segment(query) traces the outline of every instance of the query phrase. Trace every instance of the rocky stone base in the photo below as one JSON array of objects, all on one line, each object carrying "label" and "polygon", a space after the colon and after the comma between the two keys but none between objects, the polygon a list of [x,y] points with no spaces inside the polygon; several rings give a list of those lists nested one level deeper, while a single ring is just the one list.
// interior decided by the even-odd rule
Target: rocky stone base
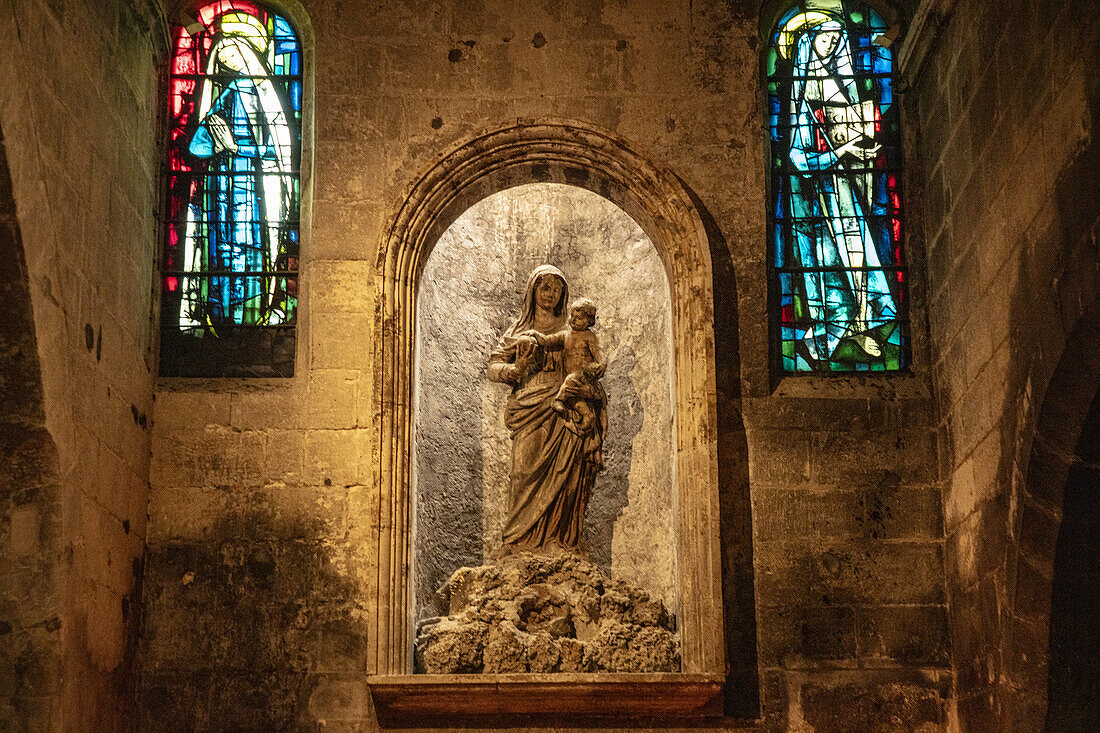
[{"label": "rocky stone base", "polygon": [[435,595],[440,615],[420,622],[415,647],[416,672],[440,674],[471,673],[634,672],[679,672],[680,662],[675,620],[660,602],[630,583],[609,580],[598,567],[577,555],[568,553],[549,556],[520,553],[484,566],[459,568]]}]

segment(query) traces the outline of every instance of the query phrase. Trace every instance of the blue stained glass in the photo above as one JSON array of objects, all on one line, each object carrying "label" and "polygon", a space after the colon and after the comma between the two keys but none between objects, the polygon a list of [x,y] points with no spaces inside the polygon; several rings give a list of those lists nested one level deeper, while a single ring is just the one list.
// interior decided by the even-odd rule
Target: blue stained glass
[{"label": "blue stained glass", "polygon": [[900,159],[897,112],[892,106],[892,54],[882,36],[888,28],[880,16],[861,1],[795,3],[777,24],[767,56],[772,177],[771,240],[777,292],[781,365],[786,372],[859,372],[897,370],[906,367],[907,341],[904,309],[906,274],[901,264]]},{"label": "blue stained glass", "polygon": [[298,243],[301,80],[298,76],[300,45],[287,19],[258,5],[217,0],[196,8],[197,26],[174,28],[175,50],[171,68],[169,105],[173,125],[169,155],[169,228],[165,259],[165,326],[187,334],[213,338],[242,327],[292,326],[296,320]]}]

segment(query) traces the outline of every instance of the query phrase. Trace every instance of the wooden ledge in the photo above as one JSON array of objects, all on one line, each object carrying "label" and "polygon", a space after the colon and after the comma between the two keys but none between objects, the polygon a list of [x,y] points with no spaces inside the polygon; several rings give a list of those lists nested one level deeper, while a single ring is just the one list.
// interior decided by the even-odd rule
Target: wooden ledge
[{"label": "wooden ledge", "polygon": [[383,725],[424,724],[428,722],[465,721],[474,722],[490,718],[535,716],[654,719],[692,719],[720,717],[722,713],[722,677],[713,675],[674,673],[631,673],[576,674],[545,674],[375,675],[367,679],[378,719]]}]

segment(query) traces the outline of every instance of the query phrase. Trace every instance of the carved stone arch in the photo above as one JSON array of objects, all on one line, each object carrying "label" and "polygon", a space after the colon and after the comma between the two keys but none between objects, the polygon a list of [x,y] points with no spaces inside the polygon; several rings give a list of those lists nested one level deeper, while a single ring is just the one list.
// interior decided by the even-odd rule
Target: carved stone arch
[{"label": "carved stone arch", "polygon": [[1080,491],[1073,492],[1073,484],[1079,484],[1083,449],[1099,440],[1094,422],[1100,394],[1100,301],[1095,301],[1068,331],[1064,347],[1043,391],[1028,447],[1025,474],[1012,519],[1019,544],[1009,561],[1008,580],[1009,619],[1004,632],[1005,677],[1007,681],[1006,716],[1021,715],[1038,722],[1046,718],[1055,675],[1050,667],[1052,645],[1056,640],[1053,603],[1059,580],[1059,554],[1076,549],[1071,543],[1060,548],[1063,521],[1082,508]]},{"label": "carved stone arch", "polygon": [[671,292],[674,365],[678,547],[681,570],[682,671],[686,673],[723,676],[721,560],[718,545],[717,434],[711,258],[704,221],[692,197],[675,175],[614,134],[574,121],[521,121],[473,138],[439,159],[412,187],[390,225],[378,255],[375,403],[379,431],[377,625],[368,650],[368,670],[386,676],[408,672],[408,596],[412,395],[416,298],[420,274],[438,238],[463,211],[492,193],[530,182],[558,182],[586,188],[612,201],[634,218],[653,242],[665,266]]},{"label": "carved stone arch", "polygon": [[[781,16],[791,7],[799,2],[812,8],[814,0],[767,0],[763,4],[758,19],[758,27],[759,37],[762,43],[762,48],[766,50],[771,41],[772,33]],[[907,27],[912,17],[912,4],[901,0],[860,0],[880,14],[884,20],[892,26],[896,24],[901,24],[903,30]]]}]

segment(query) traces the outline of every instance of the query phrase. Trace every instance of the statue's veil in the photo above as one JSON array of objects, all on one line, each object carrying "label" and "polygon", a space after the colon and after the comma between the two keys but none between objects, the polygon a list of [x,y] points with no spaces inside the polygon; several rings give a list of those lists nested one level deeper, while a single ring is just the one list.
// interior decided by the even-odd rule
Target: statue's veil
[{"label": "statue's veil", "polygon": [[562,291],[560,299],[553,312],[558,321],[555,325],[555,330],[559,330],[564,327],[566,319],[565,314],[565,306],[569,298],[569,288],[567,280],[561,270],[554,266],[547,264],[536,267],[531,273],[527,282],[521,314],[505,333],[505,337],[514,337],[533,327],[536,307],[534,296],[536,286],[540,278],[546,275],[552,275],[558,277],[562,283]]}]

